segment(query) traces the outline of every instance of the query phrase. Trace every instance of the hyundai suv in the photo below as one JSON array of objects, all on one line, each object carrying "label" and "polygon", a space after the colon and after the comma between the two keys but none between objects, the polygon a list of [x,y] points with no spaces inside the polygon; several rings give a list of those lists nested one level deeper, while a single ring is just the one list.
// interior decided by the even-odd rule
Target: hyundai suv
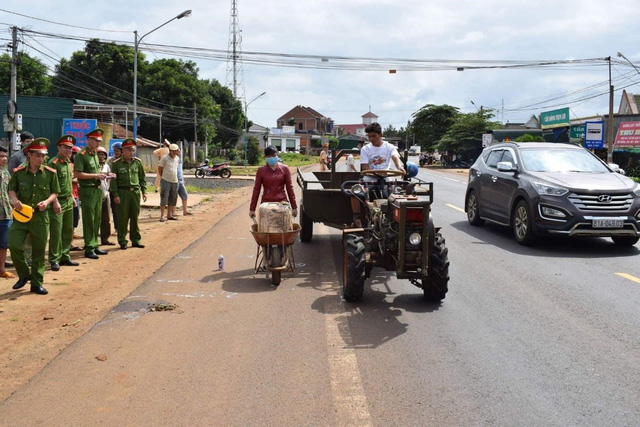
[{"label": "hyundai suv", "polygon": [[617,172],[615,165],[607,165],[596,156],[582,147],[570,144],[552,143],[501,143],[486,148],[470,169],[465,201],[465,209],[469,223],[475,226],[482,225],[486,220],[511,227],[518,243],[525,245],[531,244],[541,235],[591,236],[610,237],[616,245],[634,246],[640,238],[640,184]]}]

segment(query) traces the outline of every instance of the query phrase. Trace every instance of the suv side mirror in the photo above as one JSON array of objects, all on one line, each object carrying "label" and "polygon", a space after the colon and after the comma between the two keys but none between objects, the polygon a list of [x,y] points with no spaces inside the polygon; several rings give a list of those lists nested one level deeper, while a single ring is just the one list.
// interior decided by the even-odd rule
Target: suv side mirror
[{"label": "suv side mirror", "polygon": [[501,172],[516,172],[517,170],[511,162],[498,162],[497,165],[497,170]]},{"label": "suv side mirror", "polygon": [[608,166],[616,173],[623,174],[621,175],[626,175],[625,171],[624,170],[620,168],[618,164],[610,163],[608,163]]}]

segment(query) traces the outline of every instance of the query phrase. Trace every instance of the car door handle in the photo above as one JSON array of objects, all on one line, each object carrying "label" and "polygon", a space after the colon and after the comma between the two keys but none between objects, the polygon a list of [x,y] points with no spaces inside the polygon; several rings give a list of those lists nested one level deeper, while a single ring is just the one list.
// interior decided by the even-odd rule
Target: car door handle
[{"label": "car door handle", "polygon": [[492,176],[491,179],[494,183],[497,181],[497,176]]}]

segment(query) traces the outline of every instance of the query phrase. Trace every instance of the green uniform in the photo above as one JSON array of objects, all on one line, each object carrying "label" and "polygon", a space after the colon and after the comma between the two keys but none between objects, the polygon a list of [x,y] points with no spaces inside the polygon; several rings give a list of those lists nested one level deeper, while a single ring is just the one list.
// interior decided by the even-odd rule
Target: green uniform
[{"label": "green uniform", "polygon": [[[84,248],[85,254],[89,254],[98,248],[98,239],[102,213],[102,192],[99,179],[79,179],[78,181],[83,227]],[[96,151],[91,151],[88,147],[83,149],[75,155],[74,162],[74,171],[83,172],[89,174],[96,174],[100,173],[100,166]]]},{"label": "green uniform", "polygon": [[[16,270],[20,278],[31,277],[31,286],[42,286],[45,266],[45,251],[49,229],[49,215],[47,210],[41,211],[36,207],[38,203],[45,200],[53,193],[59,194],[60,188],[55,169],[43,165],[35,174],[30,171],[29,167],[24,165],[15,169],[9,183],[9,190],[15,192],[22,204],[31,206],[34,210],[33,216],[30,221],[23,223],[14,220],[9,231],[9,247]],[[32,260],[31,273],[25,259],[23,246],[25,240],[30,234],[32,241]]]},{"label": "green uniform", "polygon": [[51,264],[70,260],[70,250],[73,234],[73,208],[72,185],[73,174],[70,161],[59,155],[49,161],[48,166],[56,170],[57,175],[60,188],[57,198],[61,208],[61,214],[55,214],[52,205],[49,209],[50,227],[49,252],[49,261]]},{"label": "green uniform", "polygon": [[139,158],[135,157],[128,163],[123,156],[113,161],[112,173],[117,176],[111,179],[110,186],[110,191],[113,196],[120,198],[120,202],[117,206],[117,224],[116,228],[118,237],[118,243],[122,246],[127,244],[126,236],[127,226],[129,226],[130,234],[129,234],[132,244],[139,244],[141,237],[138,222],[141,194],[146,194],[146,189],[145,174],[142,162]]}]

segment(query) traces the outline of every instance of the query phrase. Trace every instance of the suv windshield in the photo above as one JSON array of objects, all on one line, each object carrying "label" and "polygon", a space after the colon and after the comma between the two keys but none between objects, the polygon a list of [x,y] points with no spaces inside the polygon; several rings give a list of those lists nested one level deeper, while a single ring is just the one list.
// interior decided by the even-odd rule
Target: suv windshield
[{"label": "suv windshield", "polygon": [[533,172],[574,172],[597,173],[605,173],[610,172],[605,165],[590,153],[585,150],[561,148],[530,148],[521,150],[521,155],[524,168]]}]

